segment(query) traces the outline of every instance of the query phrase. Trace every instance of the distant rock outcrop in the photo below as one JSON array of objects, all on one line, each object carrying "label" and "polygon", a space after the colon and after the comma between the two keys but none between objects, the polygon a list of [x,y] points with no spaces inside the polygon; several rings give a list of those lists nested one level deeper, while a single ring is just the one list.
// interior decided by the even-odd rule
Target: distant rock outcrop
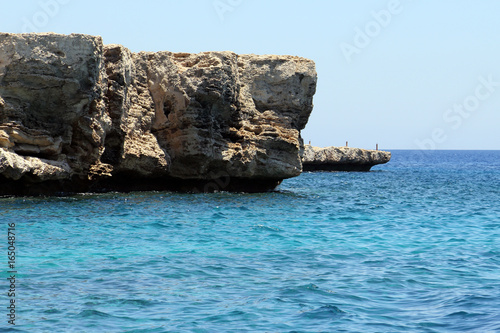
[{"label": "distant rock outcrop", "polygon": [[188,191],[212,191],[216,190],[261,191],[274,188],[281,180],[299,175],[301,171],[300,151],[302,142],[300,132],[305,126],[311,113],[317,78],[314,63],[310,60],[292,56],[276,56],[240,55],[230,52],[207,52],[196,54],[163,52],[153,53],[133,53],[121,45],[104,46],[100,37],[84,35],[32,34],[4,34],[0,36],[0,194],[51,194],[59,192],[73,192],[144,189],[170,189]]},{"label": "distant rock outcrop", "polygon": [[314,147],[310,145],[306,145],[304,148],[303,157],[303,171],[369,171],[373,165],[388,163],[391,157],[391,153],[389,152],[374,150],[366,150],[358,148],[340,147],[330,147],[322,148]]}]

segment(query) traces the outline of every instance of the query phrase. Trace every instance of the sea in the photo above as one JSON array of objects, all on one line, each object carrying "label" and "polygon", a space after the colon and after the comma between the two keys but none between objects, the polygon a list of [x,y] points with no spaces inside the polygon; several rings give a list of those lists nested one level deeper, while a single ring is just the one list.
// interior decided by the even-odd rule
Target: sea
[{"label": "sea", "polygon": [[[500,151],[415,151],[393,150],[390,163],[373,167],[371,172],[309,172],[285,181],[273,192],[256,194],[239,193],[187,194],[163,192],[88,194],[66,197],[0,198],[0,219],[2,228],[0,332],[482,332],[500,332]],[[15,258],[8,261],[8,230],[14,224]],[[11,300],[15,303],[15,325],[8,324]],[[15,296],[8,297],[12,274],[15,278]]]}]

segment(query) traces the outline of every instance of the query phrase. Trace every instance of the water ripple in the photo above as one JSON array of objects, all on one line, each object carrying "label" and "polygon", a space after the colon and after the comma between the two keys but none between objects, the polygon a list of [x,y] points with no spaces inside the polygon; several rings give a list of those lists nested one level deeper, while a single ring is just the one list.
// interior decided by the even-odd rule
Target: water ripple
[{"label": "water ripple", "polygon": [[68,198],[0,198],[1,221],[15,221],[18,234],[19,312],[21,327],[10,331],[113,332],[267,332],[500,332],[498,308],[500,301],[500,208],[500,156],[498,152],[478,153],[477,163],[473,168],[470,155],[453,152],[434,152],[435,160],[420,161],[409,152],[396,152],[383,172],[361,173],[307,173],[284,182],[277,192],[259,194],[225,193],[188,195],[164,192],[85,195]]}]

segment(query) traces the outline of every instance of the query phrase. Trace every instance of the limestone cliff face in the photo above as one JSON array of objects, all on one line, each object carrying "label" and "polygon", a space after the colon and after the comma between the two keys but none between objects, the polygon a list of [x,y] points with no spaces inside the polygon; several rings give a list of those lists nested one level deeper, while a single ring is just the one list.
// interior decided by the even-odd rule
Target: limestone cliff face
[{"label": "limestone cliff face", "polygon": [[132,53],[121,45],[103,45],[100,37],[83,35],[31,34],[0,34],[0,194],[28,194],[87,191],[145,189],[216,190],[266,190],[274,187],[283,179],[299,175],[302,168],[299,152],[301,145],[300,130],[304,128],[311,113],[317,78],[314,63],[307,59],[290,56],[276,56],[238,55],[231,52],[206,52],[198,54],[162,52],[154,53]]},{"label": "limestone cliff face", "polygon": [[303,167],[304,171],[369,171],[374,165],[383,164],[389,162],[392,154],[389,152],[374,150],[367,150],[358,148],[340,147],[331,147],[321,148],[307,145],[304,147],[303,158]]}]

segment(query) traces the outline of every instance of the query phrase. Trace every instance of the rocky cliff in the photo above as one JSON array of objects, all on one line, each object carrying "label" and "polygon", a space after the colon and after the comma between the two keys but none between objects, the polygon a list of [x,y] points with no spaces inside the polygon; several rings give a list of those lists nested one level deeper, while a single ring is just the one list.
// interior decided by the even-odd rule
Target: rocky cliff
[{"label": "rocky cliff", "polygon": [[0,194],[48,194],[67,192],[149,189],[166,189],[188,191],[215,191],[219,190],[262,191],[274,188],[281,180],[299,175],[302,169],[299,153],[302,144],[300,134],[311,113],[317,78],[314,62],[293,56],[238,55],[231,52],[206,52],[198,54],[164,52],[152,53],[145,52],[135,53],[120,45],[103,45],[101,38],[87,35],[29,34],[0,34]]},{"label": "rocky cliff", "polygon": [[391,157],[391,153],[389,152],[374,150],[367,150],[358,148],[340,147],[331,147],[321,148],[308,145],[304,146],[303,159],[303,171],[369,171],[374,165],[388,163]]}]

